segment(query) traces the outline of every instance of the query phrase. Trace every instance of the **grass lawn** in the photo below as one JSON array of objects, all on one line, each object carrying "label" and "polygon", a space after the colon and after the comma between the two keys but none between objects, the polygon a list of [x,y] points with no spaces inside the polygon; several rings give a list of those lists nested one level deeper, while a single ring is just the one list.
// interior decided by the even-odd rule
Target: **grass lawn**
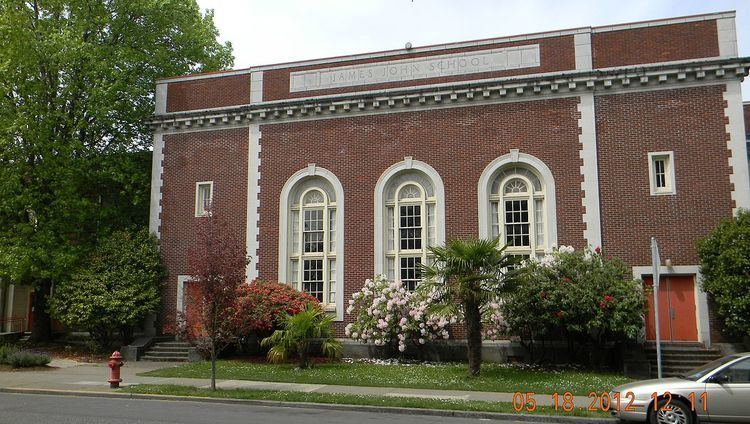
[{"label": "grass lawn", "polygon": [[[632,380],[620,375],[571,370],[546,370],[503,364],[483,364],[481,377],[467,377],[467,364],[409,364],[387,365],[364,363],[322,363],[309,370],[295,370],[295,364],[284,364],[278,365],[221,360],[217,364],[217,379],[228,379],[361,386],[417,388],[498,392],[531,392],[547,394],[571,392],[575,395],[586,395],[593,390],[599,393]],[[144,376],[167,377],[210,378],[210,362],[206,361],[160,369],[140,374]]]},{"label": "grass lawn", "polygon": [[[234,389],[213,391],[190,386],[164,385],[137,385],[122,390],[129,393],[203,397],[260,400],[338,404],[400,407],[430,409],[469,411],[494,412],[520,414],[513,409],[512,403],[457,400],[451,399],[431,399],[342,394],[314,393],[279,391]],[[556,411],[551,407],[538,407],[531,414],[576,416],[583,417],[606,417],[610,415],[602,412],[589,412],[579,407],[569,412]]]}]

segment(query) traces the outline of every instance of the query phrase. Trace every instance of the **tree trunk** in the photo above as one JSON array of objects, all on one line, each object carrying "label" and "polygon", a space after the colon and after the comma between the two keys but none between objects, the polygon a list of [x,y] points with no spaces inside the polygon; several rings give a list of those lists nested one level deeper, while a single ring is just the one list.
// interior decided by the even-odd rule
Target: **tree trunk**
[{"label": "tree trunk", "polygon": [[467,349],[469,369],[469,376],[476,376],[480,375],[482,358],[481,360],[482,337],[481,332],[481,317],[478,303],[474,301],[465,302],[465,315],[467,330]]},{"label": "tree trunk", "polygon": [[48,342],[52,340],[52,333],[51,318],[47,310],[47,299],[51,292],[52,281],[48,279],[44,279],[39,281],[35,289],[33,300],[33,324],[30,339],[34,342]]},{"label": "tree trunk", "polygon": [[214,391],[216,390],[216,353],[215,342],[212,341],[211,346],[211,390]]}]

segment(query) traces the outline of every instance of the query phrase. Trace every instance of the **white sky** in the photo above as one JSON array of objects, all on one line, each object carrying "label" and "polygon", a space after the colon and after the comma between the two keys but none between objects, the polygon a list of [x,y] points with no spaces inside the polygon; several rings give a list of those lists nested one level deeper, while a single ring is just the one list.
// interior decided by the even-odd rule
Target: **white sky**
[{"label": "white sky", "polygon": [[[740,56],[750,56],[750,1],[744,0],[447,0],[197,0],[202,9],[213,9],[222,40],[229,40],[233,44],[236,68],[402,48],[408,40],[415,47],[426,45],[504,36],[588,26],[596,26],[720,11],[737,10],[736,23]],[[743,100],[750,100],[750,78],[743,85]]]}]

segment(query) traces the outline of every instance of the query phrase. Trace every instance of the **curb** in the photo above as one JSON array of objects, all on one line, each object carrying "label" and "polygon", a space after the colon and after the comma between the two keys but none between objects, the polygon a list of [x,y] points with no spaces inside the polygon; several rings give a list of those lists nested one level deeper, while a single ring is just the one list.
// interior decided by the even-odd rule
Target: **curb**
[{"label": "curb", "polygon": [[611,424],[618,420],[612,418],[595,418],[567,416],[515,414],[490,412],[448,410],[378,406],[316,403],[306,402],[294,402],[266,400],[240,399],[185,396],[143,394],[116,392],[72,391],[66,390],[19,388],[0,388],[0,393],[29,394],[110,398],[177,401],[188,402],[252,405],[270,407],[296,408],[395,414],[434,416],[499,420],[511,420],[525,422],[564,423]]}]

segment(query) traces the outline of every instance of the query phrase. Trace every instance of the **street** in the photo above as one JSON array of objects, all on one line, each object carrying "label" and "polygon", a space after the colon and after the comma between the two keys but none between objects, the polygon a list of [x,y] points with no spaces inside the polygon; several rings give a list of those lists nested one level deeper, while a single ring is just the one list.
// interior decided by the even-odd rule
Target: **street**
[{"label": "street", "polygon": [[[406,424],[449,423],[453,424],[474,423],[487,420],[429,416],[311,409],[301,408],[269,407],[265,406],[178,401],[105,398],[1,393],[0,398],[0,424],[30,424],[53,423],[57,424],[140,423],[180,423],[193,424],[215,423],[230,424],[235,423],[292,424],[312,422],[318,424],[329,423],[333,424],[370,423],[386,424],[391,423]],[[505,423],[511,423],[516,421],[494,421]]]}]

